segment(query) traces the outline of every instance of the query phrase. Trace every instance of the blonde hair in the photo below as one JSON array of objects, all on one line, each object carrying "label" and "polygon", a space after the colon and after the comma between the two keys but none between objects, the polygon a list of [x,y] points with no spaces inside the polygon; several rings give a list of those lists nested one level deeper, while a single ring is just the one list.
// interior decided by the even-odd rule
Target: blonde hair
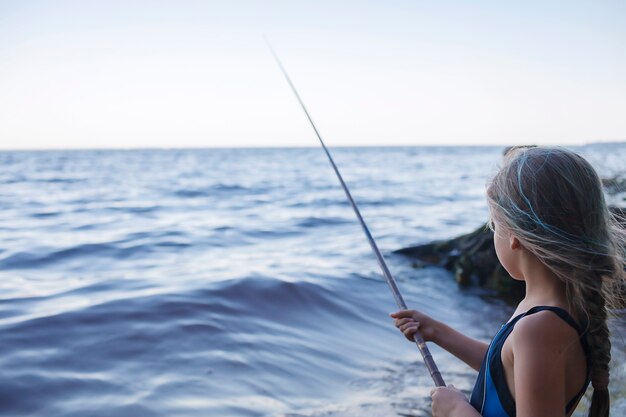
[{"label": "blonde hair", "polygon": [[520,239],[524,247],[536,256],[565,284],[566,294],[571,310],[584,327],[589,347],[591,378],[594,391],[588,417],[605,417],[609,415],[609,396],[608,392],[610,352],[611,347],[607,322],[607,314],[610,309],[623,303],[624,276],[626,232],[609,211],[605,200],[600,179],[591,165],[580,155],[562,148],[526,147],[510,149],[505,155],[504,164],[488,186],[487,193],[491,216]]}]

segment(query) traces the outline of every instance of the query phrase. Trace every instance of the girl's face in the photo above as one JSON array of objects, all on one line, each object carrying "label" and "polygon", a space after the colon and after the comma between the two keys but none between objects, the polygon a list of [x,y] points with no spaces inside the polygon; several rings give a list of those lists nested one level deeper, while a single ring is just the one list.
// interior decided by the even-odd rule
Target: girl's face
[{"label": "girl's face", "polygon": [[518,239],[509,232],[511,231],[500,225],[494,220],[492,220],[492,227],[494,231],[494,245],[497,257],[502,265],[512,278],[519,280],[524,280],[520,265],[521,245]]}]

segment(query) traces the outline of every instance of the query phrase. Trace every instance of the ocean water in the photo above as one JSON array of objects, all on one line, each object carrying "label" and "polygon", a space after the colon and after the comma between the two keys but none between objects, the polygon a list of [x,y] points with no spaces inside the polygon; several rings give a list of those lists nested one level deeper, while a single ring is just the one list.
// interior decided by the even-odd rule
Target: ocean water
[{"label": "ocean water", "polygon": [[[416,348],[398,333],[387,314],[397,309],[367,243],[321,149],[248,149],[0,152],[0,412],[2,416],[429,416],[431,382]],[[500,160],[502,147],[464,148],[344,148],[331,150],[408,303],[474,336],[488,341],[513,310],[511,306],[481,290],[458,288],[452,276],[439,268],[412,269],[408,260],[392,253],[393,249],[469,232],[484,222],[487,211],[483,187]],[[577,147],[606,176],[625,174],[626,144]],[[431,344],[431,349],[446,381],[469,393],[477,373]],[[624,381],[626,362],[617,342],[613,376]],[[618,398],[612,407],[619,412],[626,410],[626,404]],[[624,204],[624,195],[617,195],[613,203]]]}]

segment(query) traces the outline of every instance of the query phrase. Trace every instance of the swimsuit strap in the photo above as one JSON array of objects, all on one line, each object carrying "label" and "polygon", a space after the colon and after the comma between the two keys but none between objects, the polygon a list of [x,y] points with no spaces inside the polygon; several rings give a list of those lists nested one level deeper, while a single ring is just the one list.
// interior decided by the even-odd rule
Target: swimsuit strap
[{"label": "swimsuit strap", "polygon": [[559,317],[576,330],[580,337],[583,333],[581,328],[578,324],[567,311],[562,308],[553,306],[535,306],[530,309],[525,313],[522,314],[520,318],[529,315],[542,311],[548,310],[553,312],[559,316]]}]

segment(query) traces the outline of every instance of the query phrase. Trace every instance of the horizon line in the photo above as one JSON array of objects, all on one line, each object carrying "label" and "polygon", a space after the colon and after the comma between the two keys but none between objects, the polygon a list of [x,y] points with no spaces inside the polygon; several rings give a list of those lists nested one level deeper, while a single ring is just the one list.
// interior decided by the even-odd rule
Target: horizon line
[{"label": "horizon line", "polygon": [[[0,152],[36,152],[59,151],[128,151],[151,150],[189,150],[230,149],[301,149],[318,148],[320,145],[298,145],[234,146],[190,146],[153,146],[121,147],[73,147],[63,148],[59,147],[39,148],[0,148]],[[576,144],[570,143],[542,145],[536,142],[512,144],[432,144],[379,144],[374,145],[370,144],[350,145],[329,145],[329,148],[444,148],[448,147],[469,148],[486,148],[490,147],[499,148],[511,146],[527,146],[531,145],[544,146],[562,146],[566,147],[570,146],[577,147],[595,145],[626,145],[626,138],[614,141],[595,141]]]}]

